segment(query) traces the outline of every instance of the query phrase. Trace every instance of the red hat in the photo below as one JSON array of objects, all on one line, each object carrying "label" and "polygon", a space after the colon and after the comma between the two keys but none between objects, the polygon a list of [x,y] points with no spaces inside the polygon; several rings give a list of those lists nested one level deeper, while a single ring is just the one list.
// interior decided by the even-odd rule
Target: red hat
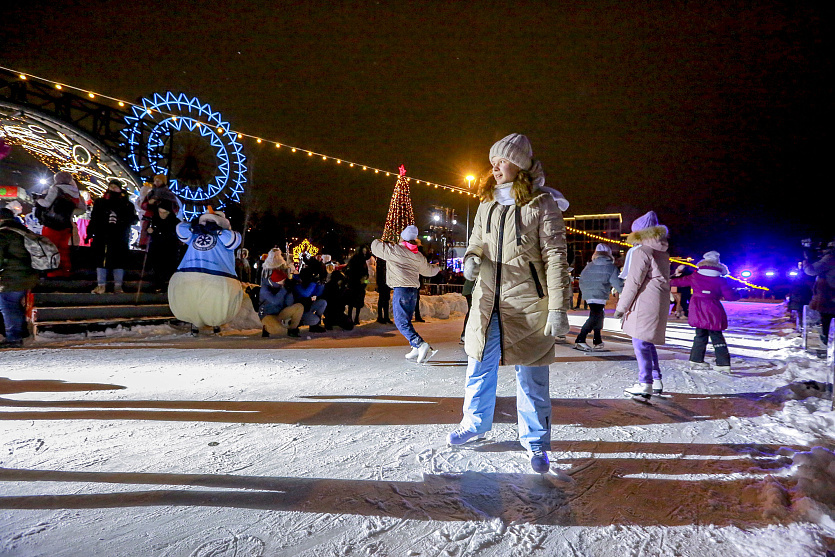
[{"label": "red hat", "polygon": [[277,284],[282,282],[287,279],[287,274],[283,270],[279,269],[272,270],[270,277],[270,281]]}]

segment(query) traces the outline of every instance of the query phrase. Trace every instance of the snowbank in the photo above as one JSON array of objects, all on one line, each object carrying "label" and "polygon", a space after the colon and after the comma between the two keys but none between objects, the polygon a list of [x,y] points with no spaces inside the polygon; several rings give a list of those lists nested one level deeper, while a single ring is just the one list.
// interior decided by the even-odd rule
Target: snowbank
[{"label": "snowbank", "polygon": [[[448,293],[443,295],[435,296],[422,295],[420,299],[420,313],[423,318],[446,319],[457,316],[456,314],[464,315],[467,311],[467,305],[465,297],[458,293]],[[365,300],[365,307],[360,311],[360,320],[373,320],[377,318],[378,292],[367,292]]]}]

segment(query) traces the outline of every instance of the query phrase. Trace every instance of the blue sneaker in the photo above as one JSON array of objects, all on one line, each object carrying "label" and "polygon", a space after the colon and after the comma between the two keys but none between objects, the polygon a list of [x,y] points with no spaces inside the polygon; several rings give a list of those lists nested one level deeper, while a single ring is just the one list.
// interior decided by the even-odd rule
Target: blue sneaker
[{"label": "blue sneaker", "polygon": [[532,469],[537,473],[544,474],[550,471],[550,463],[546,450],[539,449],[531,452],[531,457],[530,461]]},{"label": "blue sneaker", "polygon": [[485,435],[470,431],[459,425],[459,428],[448,434],[447,439],[448,446],[462,445],[474,438],[477,440],[485,439]]}]

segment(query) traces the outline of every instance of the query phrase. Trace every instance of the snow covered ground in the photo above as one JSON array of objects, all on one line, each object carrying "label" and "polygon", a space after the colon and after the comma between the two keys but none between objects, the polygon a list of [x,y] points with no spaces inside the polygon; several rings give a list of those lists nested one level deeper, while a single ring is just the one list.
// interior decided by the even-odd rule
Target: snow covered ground
[{"label": "snow covered ground", "polygon": [[[369,322],[351,332],[331,332],[308,339],[260,338],[257,331],[193,338],[169,328],[154,328],[87,339],[66,336],[39,340],[26,349],[0,352],[0,556],[106,556],[223,557],[370,555],[760,556],[817,556],[835,548],[835,465],[832,454],[835,417],[826,391],[826,362],[803,352],[780,305],[729,302],[733,372],[690,371],[686,363],[692,331],[682,322],[670,322],[669,343],[660,352],[667,396],[643,405],[623,398],[621,389],[635,382],[636,368],[630,345],[613,320],[607,320],[607,352],[587,354],[558,343],[550,377],[553,408],[552,474],[533,475],[516,435],[513,369],[501,368],[495,428],[487,440],[470,448],[446,448],[443,437],[459,420],[466,359],[458,343],[463,317],[454,307],[451,319],[431,319],[417,328],[440,352],[428,366],[405,361],[406,344],[392,327]],[[573,331],[585,320],[584,312],[571,312]]]}]

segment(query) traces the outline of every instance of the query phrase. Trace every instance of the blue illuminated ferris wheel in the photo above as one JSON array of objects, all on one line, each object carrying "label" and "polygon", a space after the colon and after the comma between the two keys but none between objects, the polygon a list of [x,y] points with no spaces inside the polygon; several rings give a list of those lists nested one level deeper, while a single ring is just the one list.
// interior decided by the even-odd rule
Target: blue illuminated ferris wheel
[{"label": "blue illuminated ferris wheel", "polygon": [[128,162],[137,173],[148,178],[157,174],[164,174],[168,177],[169,187],[184,203],[183,216],[189,220],[204,212],[207,205],[220,210],[230,201],[239,202],[246,183],[246,158],[243,153],[243,147],[219,112],[213,111],[209,104],[203,104],[195,97],[168,92],[164,96],[156,93],[150,98],[141,99],[141,105],[132,106],[132,115],[125,117],[126,126],[121,132],[126,141]]}]

